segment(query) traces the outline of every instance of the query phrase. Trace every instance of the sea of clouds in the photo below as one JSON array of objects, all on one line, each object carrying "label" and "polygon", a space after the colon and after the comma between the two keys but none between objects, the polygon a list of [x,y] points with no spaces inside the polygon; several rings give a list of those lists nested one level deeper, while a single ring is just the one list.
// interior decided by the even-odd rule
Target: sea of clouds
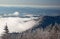
[{"label": "sea of clouds", "polygon": [[[35,26],[33,25],[35,25],[39,22],[33,19],[39,19],[35,17],[31,17],[33,16],[31,14],[29,15],[26,16],[31,16],[30,18],[26,18],[16,17],[4,17],[0,16],[0,35],[1,35],[6,31],[4,29],[6,25],[7,25],[9,32],[9,33],[16,32],[22,32],[27,30],[33,27]],[[5,16],[9,16],[7,15],[11,16],[14,15],[18,16],[19,14],[20,13],[16,12],[13,14],[7,14],[9,15],[5,14],[3,15]]]}]

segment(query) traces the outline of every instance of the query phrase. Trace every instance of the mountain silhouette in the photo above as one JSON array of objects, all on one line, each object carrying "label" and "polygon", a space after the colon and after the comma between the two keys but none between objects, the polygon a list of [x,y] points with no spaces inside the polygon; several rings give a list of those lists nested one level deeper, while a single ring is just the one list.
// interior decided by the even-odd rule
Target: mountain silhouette
[{"label": "mountain silhouette", "polygon": [[60,16],[45,16],[41,19],[43,20],[38,23],[42,23],[38,25],[31,30],[33,30],[37,28],[43,28],[43,30],[50,25],[51,25],[52,28],[57,22],[58,26],[60,23]]}]

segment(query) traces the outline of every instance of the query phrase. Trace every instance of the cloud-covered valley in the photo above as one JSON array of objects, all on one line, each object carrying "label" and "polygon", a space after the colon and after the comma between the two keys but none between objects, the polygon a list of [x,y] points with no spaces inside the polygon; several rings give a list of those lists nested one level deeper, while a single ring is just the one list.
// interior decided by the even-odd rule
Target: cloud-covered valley
[{"label": "cloud-covered valley", "polygon": [[8,27],[10,33],[15,32],[22,32],[27,30],[33,27],[35,26],[33,25],[35,25],[39,22],[34,20],[34,19],[38,19],[33,17],[28,18],[24,18],[16,17],[1,17],[0,20],[0,35],[4,33],[5,32],[4,29],[7,24],[7,28]]}]

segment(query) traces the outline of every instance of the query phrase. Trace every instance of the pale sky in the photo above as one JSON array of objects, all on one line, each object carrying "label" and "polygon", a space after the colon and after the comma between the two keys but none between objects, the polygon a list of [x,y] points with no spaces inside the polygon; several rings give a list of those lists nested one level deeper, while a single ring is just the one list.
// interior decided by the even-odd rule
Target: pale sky
[{"label": "pale sky", "polygon": [[0,0],[0,5],[4,4],[7,5],[53,5],[58,6],[56,5],[60,6],[60,0]]}]

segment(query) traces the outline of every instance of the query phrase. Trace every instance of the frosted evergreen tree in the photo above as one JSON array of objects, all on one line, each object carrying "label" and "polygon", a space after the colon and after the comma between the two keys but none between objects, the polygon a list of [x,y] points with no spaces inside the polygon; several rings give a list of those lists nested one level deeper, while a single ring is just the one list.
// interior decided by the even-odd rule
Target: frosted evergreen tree
[{"label": "frosted evergreen tree", "polygon": [[7,23],[4,30],[5,30],[5,31],[2,37],[2,39],[8,39],[9,37],[8,32],[9,34],[9,31],[7,25]]}]

